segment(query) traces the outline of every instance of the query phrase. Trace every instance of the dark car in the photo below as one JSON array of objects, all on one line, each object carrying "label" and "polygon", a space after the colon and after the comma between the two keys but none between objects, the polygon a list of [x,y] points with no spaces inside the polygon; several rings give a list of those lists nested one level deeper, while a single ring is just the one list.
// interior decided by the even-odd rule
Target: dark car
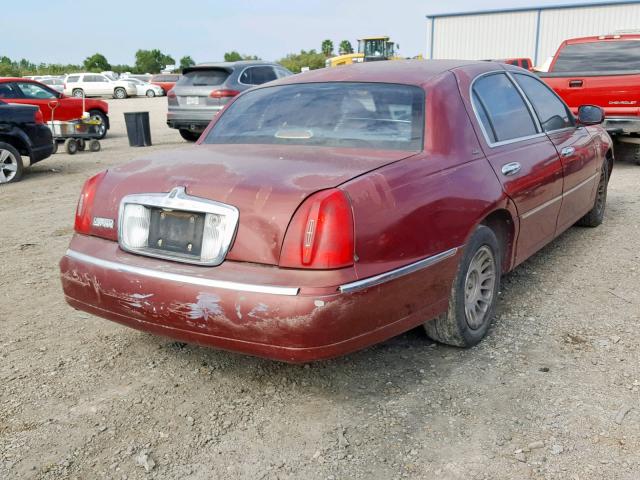
[{"label": "dark car", "polygon": [[20,181],[25,168],[50,156],[53,152],[53,141],[51,131],[44,123],[42,115],[38,107],[25,105],[8,104],[0,100],[0,184]]},{"label": "dark car", "polygon": [[185,140],[196,141],[213,117],[234,97],[253,86],[258,85],[291,75],[291,72],[278,64],[259,61],[240,61],[238,62],[210,63],[197,65],[183,70],[183,74],[168,95],[168,108],[167,123],[169,127],[179,129],[180,133]]},{"label": "dark car", "polygon": [[478,343],[487,333],[498,297],[500,278],[574,224],[595,227],[603,221],[608,179],[614,162],[610,137],[599,124],[604,117],[599,107],[582,106],[576,119],[565,104],[535,75],[516,67],[496,63],[437,60],[375,62],[311,71],[240,93],[211,124],[193,148],[162,153],[102,172],[86,181],[76,212],[75,233],[60,266],[65,299],[74,307],[132,327],[186,341],[292,362],[316,360],[352,352],[424,324],[429,337],[448,344],[467,347]]}]

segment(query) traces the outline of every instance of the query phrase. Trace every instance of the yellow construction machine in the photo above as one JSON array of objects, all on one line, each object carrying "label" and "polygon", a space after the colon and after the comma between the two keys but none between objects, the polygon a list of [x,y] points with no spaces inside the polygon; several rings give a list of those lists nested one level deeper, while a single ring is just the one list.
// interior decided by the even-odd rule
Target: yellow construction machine
[{"label": "yellow construction machine", "polygon": [[326,59],[326,67],[334,67],[372,61],[387,60],[396,60],[402,58],[396,56],[395,50],[398,45],[391,41],[389,36],[374,36],[358,39],[358,52],[345,54]]}]

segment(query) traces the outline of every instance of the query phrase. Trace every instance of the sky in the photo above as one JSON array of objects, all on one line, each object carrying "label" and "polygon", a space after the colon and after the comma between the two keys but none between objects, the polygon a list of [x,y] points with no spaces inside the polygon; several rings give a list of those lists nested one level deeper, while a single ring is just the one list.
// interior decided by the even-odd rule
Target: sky
[{"label": "sky", "polygon": [[265,0],[260,1],[156,0],[141,1],[129,0],[20,0],[7,3],[0,16],[0,29],[3,39],[0,43],[0,54],[15,59],[25,58],[34,62],[80,64],[88,56],[98,52],[104,54],[111,64],[133,64],[135,50],[157,48],[177,60],[188,54],[197,62],[222,60],[224,53],[233,50],[246,54],[257,55],[264,60],[277,60],[289,53],[312,49],[319,50],[322,40],[330,38],[336,47],[342,39],[349,39],[355,48],[357,37],[388,34],[399,46],[402,57],[426,53],[427,39],[426,14],[559,4],[590,3],[590,0],[497,0],[477,1],[465,0],[429,1],[407,0],[311,0],[287,1]]}]

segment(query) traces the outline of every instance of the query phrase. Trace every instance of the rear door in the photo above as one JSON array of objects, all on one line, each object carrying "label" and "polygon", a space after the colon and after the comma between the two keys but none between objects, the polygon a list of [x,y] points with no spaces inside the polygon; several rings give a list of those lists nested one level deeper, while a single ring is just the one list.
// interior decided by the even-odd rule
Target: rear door
[{"label": "rear door", "polygon": [[485,143],[484,147],[485,154],[507,194],[516,205],[520,223],[520,230],[516,243],[516,262],[520,263],[554,238],[562,195],[562,165],[554,145],[541,129],[535,116],[514,81],[504,72],[496,72],[478,77],[472,84],[471,93],[473,108],[483,132]]},{"label": "rear door", "polygon": [[562,79],[554,80],[554,87],[575,114],[579,106],[585,104],[594,104],[604,108],[608,117],[638,116],[640,112],[640,38],[638,39],[607,39],[590,42],[566,44],[561,48],[557,57],[550,68],[551,74],[562,75]]},{"label": "rear door", "polygon": [[594,199],[596,186],[598,182],[600,166],[602,161],[592,138],[586,128],[578,127],[570,111],[551,89],[535,77],[514,72],[514,77],[532,105],[539,120],[541,126],[554,145],[560,157],[564,176],[561,207],[557,227],[557,235],[573,224],[592,207]]}]

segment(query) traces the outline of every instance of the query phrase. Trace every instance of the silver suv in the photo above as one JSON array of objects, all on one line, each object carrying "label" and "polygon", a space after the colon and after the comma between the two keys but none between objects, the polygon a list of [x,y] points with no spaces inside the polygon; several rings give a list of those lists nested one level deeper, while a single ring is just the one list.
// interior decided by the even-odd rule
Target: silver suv
[{"label": "silver suv", "polygon": [[168,106],[167,123],[169,127],[178,129],[185,140],[196,141],[214,116],[220,111],[229,100],[245,90],[257,85],[291,75],[290,71],[278,64],[260,61],[240,61],[235,62],[207,63],[184,69],[182,75],[173,88],[168,93]]}]

